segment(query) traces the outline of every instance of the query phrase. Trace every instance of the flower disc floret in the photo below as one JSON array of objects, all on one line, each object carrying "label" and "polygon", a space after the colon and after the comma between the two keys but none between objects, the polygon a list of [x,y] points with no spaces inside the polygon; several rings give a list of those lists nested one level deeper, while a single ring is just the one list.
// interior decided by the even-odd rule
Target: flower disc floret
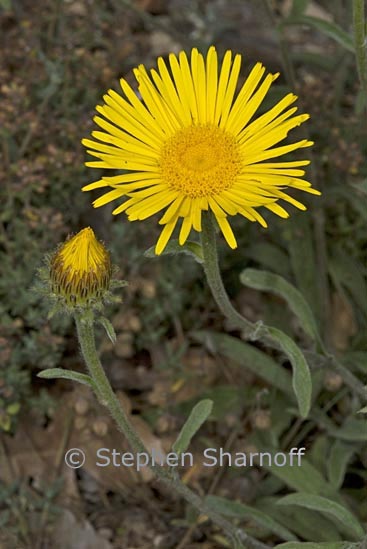
[{"label": "flower disc floret", "polygon": [[241,171],[241,161],[239,148],[233,136],[213,125],[208,124],[204,126],[190,126],[179,131],[166,142],[162,148],[160,163],[162,180],[171,188],[192,199],[211,196],[231,187],[236,177]]}]

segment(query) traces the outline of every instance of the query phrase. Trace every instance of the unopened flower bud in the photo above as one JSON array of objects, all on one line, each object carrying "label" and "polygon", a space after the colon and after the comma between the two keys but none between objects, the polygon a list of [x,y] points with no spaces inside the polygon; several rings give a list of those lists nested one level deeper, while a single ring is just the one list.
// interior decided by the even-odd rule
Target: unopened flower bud
[{"label": "unopened flower bud", "polygon": [[62,298],[69,307],[81,306],[88,307],[103,299],[104,295],[109,289],[112,273],[112,267],[109,253],[102,243],[97,240],[92,229],[88,227],[71,237],[60,247],[52,257],[50,263],[51,290],[57,296]]}]

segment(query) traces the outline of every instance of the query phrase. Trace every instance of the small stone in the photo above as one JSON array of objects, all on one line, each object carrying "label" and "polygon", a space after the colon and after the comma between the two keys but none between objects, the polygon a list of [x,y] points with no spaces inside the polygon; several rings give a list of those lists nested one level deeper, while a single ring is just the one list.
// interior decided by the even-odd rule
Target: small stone
[{"label": "small stone", "polygon": [[327,371],[325,374],[324,381],[324,385],[327,390],[332,392],[336,392],[337,391],[342,387],[343,383],[343,379],[339,374],[332,371]]},{"label": "small stone", "polygon": [[75,412],[79,415],[83,415],[87,413],[89,409],[89,403],[87,399],[83,398],[78,398],[75,403],[74,406]]},{"label": "small stone", "polygon": [[253,427],[260,430],[268,430],[271,426],[271,416],[269,411],[267,410],[256,410],[252,415],[252,419],[251,417]]},{"label": "small stone", "polygon": [[141,291],[144,297],[148,298],[149,299],[153,299],[156,295],[156,285],[154,281],[150,280],[142,280],[141,285]]},{"label": "small stone", "polygon": [[83,430],[87,423],[87,418],[84,416],[79,416],[74,419],[74,426],[77,431]]},{"label": "small stone", "polygon": [[102,419],[96,419],[93,423],[93,424],[92,428],[94,433],[98,436],[103,437],[107,435],[108,431],[108,425],[106,421]]}]

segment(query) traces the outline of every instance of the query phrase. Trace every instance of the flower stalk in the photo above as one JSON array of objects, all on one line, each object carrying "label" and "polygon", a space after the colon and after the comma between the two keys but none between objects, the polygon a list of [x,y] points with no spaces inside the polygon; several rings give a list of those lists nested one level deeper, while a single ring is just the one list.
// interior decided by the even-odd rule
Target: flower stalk
[{"label": "flower stalk", "polygon": [[[92,386],[98,399],[109,411],[121,431],[125,436],[134,452],[149,453],[130,421],[113,390],[101,364],[95,345],[94,328],[94,318],[93,313],[89,312],[75,312],[74,315],[80,347],[93,384]],[[267,549],[268,546],[247,535],[244,531],[234,526],[228,521],[209,507],[205,501],[189,488],[168,468],[151,463],[150,467],[154,475],[161,481],[172,489],[194,507],[201,514],[206,516],[222,529],[231,541],[236,549],[244,548],[253,549]]]},{"label": "flower stalk", "polygon": [[266,336],[267,332],[266,327],[261,323],[254,324],[241,315],[233,306],[229,298],[223,283],[218,260],[216,237],[213,217],[209,211],[202,219],[202,226],[201,239],[204,261],[204,269],[206,277],[214,298],[219,308],[226,318],[236,326],[243,330],[245,339],[255,340]]}]

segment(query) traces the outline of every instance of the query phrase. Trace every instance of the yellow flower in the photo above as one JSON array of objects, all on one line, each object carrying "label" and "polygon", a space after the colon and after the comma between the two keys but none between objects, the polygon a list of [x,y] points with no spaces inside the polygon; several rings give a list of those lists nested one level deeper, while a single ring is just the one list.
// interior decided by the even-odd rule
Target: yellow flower
[{"label": "yellow flower", "polygon": [[92,229],[88,227],[66,241],[56,252],[50,260],[50,275],[52,292],[63,299],[68,306],[88,306],[103,298],[104,293],[109,289],[112,273],[110,255],[104,246],[96,238]]},{"label": "yellow flower", "polygon": [[161,211],[165,212],[158,222],[164,226],[156,246],[157,255],[163,251],[181,217],[179,244],[184,244],[192,228],[200,233],[202,210],[212,210],[225,238],[231,248],[238,246],[227,218],[239,214],[266,227],[266,222],[257,209],[262,206],[284,219],[290,214],[277,202],[281,199],[305,211],[305,206],[283,191],[289,187],[315,194],[321,194],[302,178],[308,160],[273,162],[268,160],[314,144],[306,138],[290,145],[274,146],[286,138],[288,132],[309,118],[308,114],[294,115],[297,109],[291,106],[298,97],[290,93],[264,114],[254,120],[254,115],[278,74],[266,74],[261,62],[256,64],[237,94],[236,89],[240,72],[241,56],[226,52],[219,71],[216,49],[210,46],[206,58],[193,48],[190,61],[184,52],[169,56],[169,68],[162,58],[158,58],[158,70],[151,70],[150,75],[142,64],[134,70],[141,100],[123,78],[120,82],[125,98],[111,89],[104,97],[105,105],[96,107],[99,114],[94,120],[103,131],[92,131],[92,137],[96,140],[84,139],[83,143],[97,160],[86,164],[92,167],[125,170],[123,174],[101,179],[84,187],[83,191],[108,187],[114,189],[95,200],[94,206],[98,207],[121,197],[128,197],[112,214],[126,212],[130,221],[145,219]]}]

